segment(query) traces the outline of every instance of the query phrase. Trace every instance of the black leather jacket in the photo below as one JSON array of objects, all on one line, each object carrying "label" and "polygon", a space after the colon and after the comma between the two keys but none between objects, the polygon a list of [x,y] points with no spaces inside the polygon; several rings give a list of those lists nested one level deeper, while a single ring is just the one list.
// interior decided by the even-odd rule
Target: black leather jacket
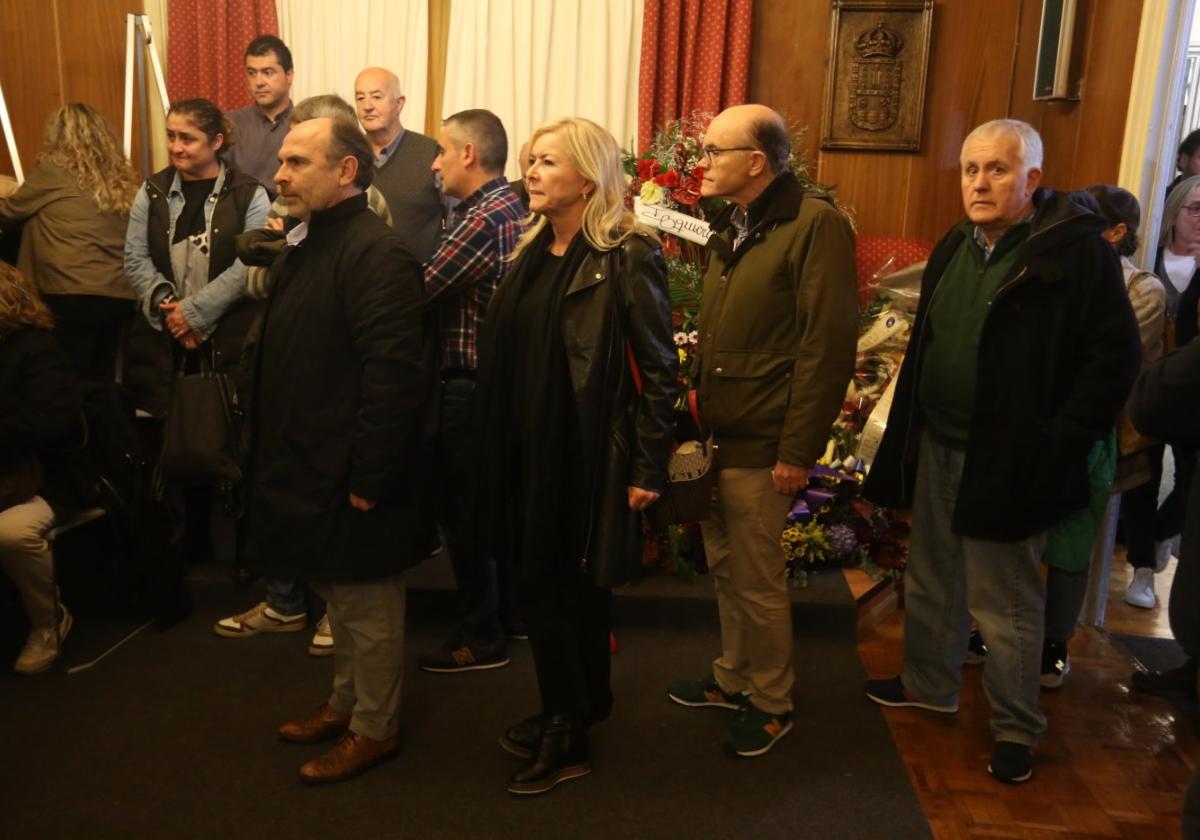
[{"label": "black leather jacket", "polygon": [[[569,286],[561,306],[562,330],[578,412],[585,459],[596,466],[586,562],[594,583],[603,586],[619,585],[637,577],[641,567],[641,516],[628,508],[627,490],[630,485],[662,493],[667,483],[666,469],[673,441],[675,404],[679,395],[678,356],[673,340],[671,308],[661,247],[648,236],[634,235],[610,252],[590,251]],[[632,375],[627,347],[631,349],[639,371],[642,387],[639,395]]]}]

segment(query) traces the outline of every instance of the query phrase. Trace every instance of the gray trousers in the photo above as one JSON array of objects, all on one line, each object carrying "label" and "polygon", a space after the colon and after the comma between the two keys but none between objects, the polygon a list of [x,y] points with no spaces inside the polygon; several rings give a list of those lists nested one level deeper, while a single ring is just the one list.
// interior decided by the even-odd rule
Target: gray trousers
[{"label": "gray trousers", "polygon": [[333,691],[328,703],[335,712],[352,717],[350,729],[358,735],[377,740],[393,737],[398,733],[399,704],[404,662],[405,580],[400,574],[381,579],[356,583],[310,583],[312,590],[325,601],[334,639],[334,674]]},{"label": "gray trousers", "polygon": [[36,631],[57,628],[55,578],[52,553],[45,537],[54,520],[53,511],[41,496],[35,496],[27,502],[9,507],[0,512],[0,567],[12,581],[20,596],[31,626]]},{"label": "gray trousers", "polygon": [[909,560],[905,578],[904,687],[926,702],[944,704],[957,703],[972,615],[990,649],[983,668],[983,686],[991,707],[991,729],[995,739],[1034,745],[1045,730],[1046,720],[1039,707],[1045,588],[1039,565],[1045,544],[1045,534],[1014,542],[997,542],[961,537],[950,531],[966,453],[939,444],[927,434],[922,437],[917,473]]}]

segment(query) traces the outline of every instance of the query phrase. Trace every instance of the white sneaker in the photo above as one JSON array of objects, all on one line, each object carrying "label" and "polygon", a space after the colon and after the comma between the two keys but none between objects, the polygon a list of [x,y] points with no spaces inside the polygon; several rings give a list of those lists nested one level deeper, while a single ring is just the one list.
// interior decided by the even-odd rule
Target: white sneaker
[{"label": "white sneaker", "polygon": [[26,643],[14,665],[14,670],[18,673],[29,675],[39,674],[49,669],[58,657],[62,642],[67,636],[73,626],[73,619],[65,606],[60,605],[62,615],[57,628],[42,628],[31,631]]},{"label": "white sneaker", "polygon": [[268,606],[265,601],[244,613],[222,619],[212,626],[217,635],[229,638],[238,638],[254,636],[266,632],[295,632],[302,631],[307,623],[306,613],[287,615],[279,613]]},{"label": "white sneaker", "polygon": [[1162,542],[1155,542],[1155,565],[1154,572],[1159,573],[1164,572],[1171,561],[1174,544],[1174,539],[1169,539]]},{"label": "white sneaker", "polygon": [[334,641],[330,622],[327,613],[320,619],[315,633],[308,649],[309,654],[315,656],[328,656],[334,654]]},{"label": "white sneaker", "polygon": [[1147,567],[1134,569],[1134,574],[1124,598],[1125,602],[1132,606],[1145,609],[1151,609],[1155,607],[1157,602],[1154,587],[1154,570]]}]

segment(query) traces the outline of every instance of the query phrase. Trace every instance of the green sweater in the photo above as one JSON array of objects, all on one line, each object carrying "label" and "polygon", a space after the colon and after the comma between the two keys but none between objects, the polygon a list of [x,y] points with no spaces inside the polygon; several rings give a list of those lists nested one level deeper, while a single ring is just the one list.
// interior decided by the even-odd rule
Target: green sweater
[{"label": "green sweater", "polygon": [[923,355],[918,384],[918,399],[929,430],[942,443],[962,447],[967,443],[975,402],[977,363],[980,338],[992,298],[1016,262],[1020,247],[1028,237],[1031,225],[1026,222],[1014,226],[1001,237],[988,258],[974,238],[975,225],[964,221],[964,237],[934,292],[928,315],[929,340]]}]

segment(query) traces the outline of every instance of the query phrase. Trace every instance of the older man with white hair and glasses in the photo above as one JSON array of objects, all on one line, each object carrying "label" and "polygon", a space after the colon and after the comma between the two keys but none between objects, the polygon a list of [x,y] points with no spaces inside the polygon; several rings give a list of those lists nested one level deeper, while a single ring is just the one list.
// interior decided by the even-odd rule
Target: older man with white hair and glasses
[{"label": "older man with white hair and glasses", "polygon": [[881,705],[956,713],[972,617],[990,648],[982,676],[995,744],[988,768],[997,779],[1016,784],[1032,777],[1034,747],[1047,726],[1039,702],[1045,590],[1040,564],[1048,530],[1089,503],[1088,456],[1094,442],[1109,435],[1139,368],[1140,340],[1115,253],[1099,235],[1108,225],[1087,195],[1042,189],[1042,142],[1035,129],[1023,122],[1003,118],[983,124],[966,136],[960,157],[962,196],[967,218],[954,225],[934,249],[923,275],[920,302],[884,438],[864,488],[867,497],[880,504],[914,509],[907,576],[903,675],[867,682],[867,697]]}]

